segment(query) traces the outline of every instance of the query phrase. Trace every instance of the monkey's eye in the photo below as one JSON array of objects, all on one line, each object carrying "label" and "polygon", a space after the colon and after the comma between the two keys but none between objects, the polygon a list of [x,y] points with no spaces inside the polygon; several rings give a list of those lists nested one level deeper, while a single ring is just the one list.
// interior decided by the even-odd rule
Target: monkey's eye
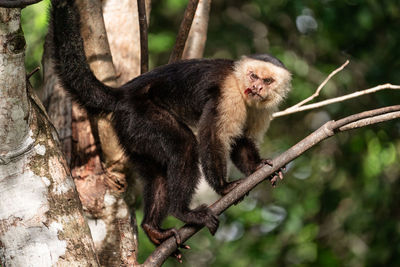
[{"label": "monkey's eye", "polygon": [[263,80],[265,84],[266,83],[268,85],[269,85],[274,82],[274,79],[272,78],[266,78]]},{"label": "monkey's eye", "polygon": [[252,73],[251,72],[250,77],[252,80],[257,80],[259,78],[256,74]]}]

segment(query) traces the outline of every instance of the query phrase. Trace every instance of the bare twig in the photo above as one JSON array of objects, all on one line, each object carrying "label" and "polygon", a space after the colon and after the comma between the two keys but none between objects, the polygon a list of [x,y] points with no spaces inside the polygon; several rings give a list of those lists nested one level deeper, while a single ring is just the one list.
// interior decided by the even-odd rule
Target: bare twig
[{"label": "bare twig", "polygon": [[318,96],[319,96],[319,94],[322,89],[331,78],[336,74],[342,70],[349,64],[349,60],[347,60],[344,64],[332,72],[319,86],[314,94],[307,98],[295,105],[286,109],[287,110],[292,110],[304,105],[304,104],[309,102]]},{"label": "bare twig", "polygon": [[9,8],[23,8],[29,5],[35,4],[41,1],[42,0],[0,0],[0,7]]},{"label": "bare twig", "polygon": [[[216,214],[220,214],[243,197],[257,185],[265,180],[281,168],[322,141],[332,136],[337,133],[393,119],[400,118],[400,105],[397,105],[369,111],[349,116],[337,121],[330,121],[324,124],[318,129],[283,153],[272,161],[273,167],[267,165],[250,175],[241,183],[229,193],[210,206],[211,210]],[[148,257],[143,266],[160,266],[177,248],[175,238],[170,238],[163,243]],[[201,227],[186,225],[179,230],[181,238],[183,242],[188,239],[201,229]]]},{"label": "bare twig", "polygon": [[181,59],[182,55],[188,35],[190,30],[195,13],[199,2],[199,0],[189,0],[188,4],[185,11],[184,17],[181,23],[179,31],[174,48],[169,60],[169,63],[171,63]]},{"label": "bare twig", "polygon": [[273,114],[273,118],[275,118],[295,113],[303,111],[317,108],[331,104],[339,102],[342,102],[346,100],[369,94],[374,93],[381,90],[388,89],[400,89],[400,85],[393,85],[389,83],[380,85],[364,90],[334,98],[315,103],[307,105],[302,106],[292,110],[286,110],[279,112],[277,112]]},{"label": "bare twig", "polygon": [[40,70],[40,67],[39,66],[37,67],[29,73],[26,75],[26,79],[29,80],[34,74]]},{"label": "bare twig", "polygon": [[139,20],[140,34],[140,50],[141,48],[140,55],[141,69],[140,73],[144,73],[148,71],[148,33],[147,24],[146,5],[146,1],[144,0],[137,0]]}]

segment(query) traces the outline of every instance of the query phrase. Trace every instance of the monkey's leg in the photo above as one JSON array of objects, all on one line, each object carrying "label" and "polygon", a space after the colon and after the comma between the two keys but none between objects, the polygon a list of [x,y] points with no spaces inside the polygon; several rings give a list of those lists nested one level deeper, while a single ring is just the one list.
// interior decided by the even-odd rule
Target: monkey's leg
[{"label": "monkey's leg", "polygon": [[169,201],[167,191],[167,186],[166,175],[157,166],[154,162],[144,160],[142,155],[141,159],[136,159],[135,165],[140,174],[144,179],[144,192],[143,196],[144,202],[144,217],[141,226],[150,239],[155,245],[159,245],[165,240],[174,235],[179,245],[181,242],[180,237],[177,230],[173,228],[169,229],[162,229],[161,226],[162,220],[166,217],[168,213]]},{"label": "monkey's leg", "polygon": [[[176,228],[164,229],[161,228],[161,224],[163,220],[167,215],[169,206],[169,200],[167,196],[167,187],[165,170],[150,160],[146,160],[146,156],[142,155],[138,155],[137,157],[134,157],[136,169],[144,179],[144,192],[143,196],[144,200],[144,218],[141,225],[144,231],[151,241],[157,246],[172,236],[174,236],[179,247],[185,249],[190,249],[190,247],[182,243],[179,233]],[[171,256],[175,258],[180,262],[182,262],[182,254],[178,248]]]},{"label": "monkey's leg", "polygon": [[218,227],[219,222],[217,218],[206,205],[202,205],[193,210],[189,208],[190,203],[200,177],[200,170],[198,164],[199,161],[197,149],[197,142],[195,137],[189,129],[182,127],[175,135],[175,142],[169,144],[165,144],[169,150],[169,161],[167,166],[168,188],[170,203],[170,212],[177,218],[186,223],[201,225],[205,225],[209,229],[210,233],[214,234]]}]

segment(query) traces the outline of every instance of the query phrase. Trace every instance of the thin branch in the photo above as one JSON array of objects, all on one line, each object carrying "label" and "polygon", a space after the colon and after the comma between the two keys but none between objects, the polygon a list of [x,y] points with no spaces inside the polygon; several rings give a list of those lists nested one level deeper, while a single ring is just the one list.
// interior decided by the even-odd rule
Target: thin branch
[{"label": "thin branch", "polygon": [[139,21],[140,35],[140,50],[141,48],[140,55],[141,67],[140,74],[144,73],[148,71],[148,36],[146,8],[146,1],[144,0],[137,0],[138,12]]},{"label": "thin branch", "polygon": [[0,7],[9,8],[23,8],[29,5],[35,4],[41,1],[42,0],[0,0]]},{"label": "thin branch", "polygon": [[193,20],[199,1],[200,0],[189,0],[188,4],[185,11],[184,17],[181,23],[179,31],[174,48],[169,60],[169,63],[171,63],[181,59],[182,55],[185,45]]},{"label": "thin branch", "polygon": [[319,96],[319,94],[322,89],[331,78],[346,67],[349,63],[349,60],[345,60],[347,61],[341,66],[332,72],[319,86],[314,94],[307,98],[295,105],[286,109],[287,110],[292,110],[299,107],[304,105],[304,104],[309,102],[318,96]]},{"label": "thin branch", "polygon": [[26,75],[26,79],[29,80],[34,74],[40,70],[40,67],[39,66],[37,67],[29,73]]},{"label": "thin branch", "polygon": [[362,119],[345,125],[339,128],[338,130],[342,132],[342,131],[346,131],[363,127],[373,124],[375,124],[386,121],[398,118],[400,117],[400,111],[395,111],[397,112],[393,112],[386,114],[378,115],[371,118]]},{"label": "thin branch", "polygon": [[[281,168],[322,141],[336,134],[337,133],[381,122],[400,118],[400,105],[397,105],[364,112],[346,117],[340,120],[327,122],[318,129],[283,153],[272,161],[273,167],[267,165],[253,173],[229,193],[210,206],[211,210],[216,214],[220,214],[239,200],[246,195],[249,191],[272,175]],[[170,238],[163,243],[148,257],[143,266],[160,266],[177,248],[175,238]],[[203,227],[186,225],[179,230],[183,242],[187,240]]]},{"label": "thin branch", "polygon": [[381,90],[388,89],[400,89],[400,85],[393,85],[389,83],[381,85],[380,85],[364,90],[353,93],[346,95],[330,99],[315,103],[307,105],[302,106],[292,110],[286,110],[279,112],[277,112],[273,114],[273,118],[275,118],[307,110],[309,110],[322,107],[331,104],[339,102],[342,102],[346,100],[369,94],[374,93]]},{"label": "thin branch", "polygon": [[349,124],[362,120],[366,119],[393,112],[396,112],[400,110],[400,105],[393,105],[395,106],[390,106],[372,110],[362,112],[357,114],[351,115],[342,119],[336,121],[335,124],[334,129],[338,129]]}]

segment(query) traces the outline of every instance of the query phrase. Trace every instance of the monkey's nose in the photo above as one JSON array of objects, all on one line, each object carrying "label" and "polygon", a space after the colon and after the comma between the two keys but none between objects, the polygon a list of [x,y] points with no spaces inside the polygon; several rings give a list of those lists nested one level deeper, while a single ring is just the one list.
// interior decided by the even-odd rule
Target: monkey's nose
[{"label": "monkey's nose", "polygon": [[253,88],[254,91],[257,92],[261,92],[261,91],[263,88],[263,86],[261,85],[254,85]]}]

